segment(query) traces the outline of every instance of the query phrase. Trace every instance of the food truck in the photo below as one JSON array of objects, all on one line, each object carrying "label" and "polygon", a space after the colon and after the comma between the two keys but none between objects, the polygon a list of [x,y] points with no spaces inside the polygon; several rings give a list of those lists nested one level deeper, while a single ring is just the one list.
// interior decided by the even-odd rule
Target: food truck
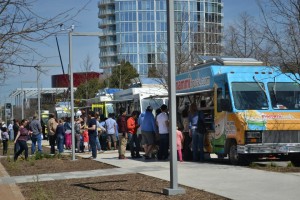
[{"label": "food truck", "polygon": [[300,88],[299,83],[295,80],[300,80],[298,74],[283,73],[279,67],[264,66],[262,62],[249,58],[224,58],[220,57],[208,59],[194,68],[193,70],[180,74],[176,76],[177,103],[178,109],[184,106],[194,102],[198,105],[198,109],[203,111],[205,118],[205,124],[208,132],[205,136],[205,152],[217,154],[219,158],[228,157],[232,164],[243,165],[247,165],[251,162],[263,158],[274,158],[284,160],[289,160],[296,166],[300,166]]}]

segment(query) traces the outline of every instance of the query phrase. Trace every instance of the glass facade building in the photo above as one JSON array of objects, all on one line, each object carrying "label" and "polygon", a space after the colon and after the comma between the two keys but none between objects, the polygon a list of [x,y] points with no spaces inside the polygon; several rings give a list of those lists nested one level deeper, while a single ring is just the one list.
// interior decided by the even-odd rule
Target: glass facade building
[{"label": "glass facade building", "polygon": [[[147,76],[149,67],[154,66],[156,67],[166,61],[167,35],[167,27],[166,0],[100,0],[98,3],[99,13],[98,15],[100,20],[98,26],[102,34],[99,44],[100,52],[99,56],[100,60],[100,67],[106,72],[110,72],[112,67],[117,66],[121,60],[129,61],[137,70],[141,76]],[[222,22],[223,14],[222,12],[223,4],[221,0],[174,0],[175,20],[175,41],[177,46],[180,45],[185,52],[193,52],[194,55],[206,55],[211,56],[216,55],[220,55],[222,50]]]}]

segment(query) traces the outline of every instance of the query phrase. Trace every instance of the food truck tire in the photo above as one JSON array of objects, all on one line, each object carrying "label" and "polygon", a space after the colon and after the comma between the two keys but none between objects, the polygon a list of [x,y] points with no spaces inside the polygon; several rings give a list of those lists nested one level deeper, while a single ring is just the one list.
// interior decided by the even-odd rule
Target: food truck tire
[{"label": "food truck tire", "polygon": [[291,163],[296,167],[300,167],[300,154],[298,153],[294,153],[296,154],[291,154],[290,157]]},{"label": "food truck tire", "polygon": [[231,144],[229,150],[229,154],[228,154],[230,162],[233,165],[237,165],[246,166],[250,164],[251,162],[250,155],[238,154],[237,151],[237,146],[235,142],[231,142]]}]

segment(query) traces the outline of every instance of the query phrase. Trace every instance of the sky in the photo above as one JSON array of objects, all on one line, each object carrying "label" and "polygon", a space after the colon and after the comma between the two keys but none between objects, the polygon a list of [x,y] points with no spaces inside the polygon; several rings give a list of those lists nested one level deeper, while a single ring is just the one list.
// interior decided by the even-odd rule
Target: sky
[{"label": "sky", "polygon": [[[42,16],[49,16],[63,12],[70,9],[74,9],[73,13],[87,4],[87,5],[73,20],[75,21],[62,25],[65,29],[69,28],[72,24],[75,25],[74,32],[98,32],[98,0],[37,0],[33,5],[33,11]],[[83,71],[83,61],[89,56],[93,65],[92,71],[99,72],[99,47],[98,49],[99,41],[98,37],[92,36],[87,37],[75,36],[72,39],[72,54],[73,72],[79,72]],[[60,61],[55,38],[54,36],[47,39],[43,45],[41,44],[36,45],[35,48],[43,55],[49,57],[46,62],[42,63],[44,71],[40,76],[41,88],[51,88],[51,75],[62,74],[62,68],[56,66],[60,66]],[[37,73],[35,69],[31,68],[22,69],[22,73],[21,75],[17,69],[15,73],[9,75],[4,85],[0,86],[0,105],[10,102],[10,103],[15,104],[15,99],[9,97],[13,90],[23,87],[24,88],[36,88]],[[224,28],[229,24],[235,21],[239,14],[246,11],[253,16],[258,16],[258,8],[254,0],[223,0]],[[68,38],[67,34],[57,35],[65,73],[68,73],[69,54]]]}]

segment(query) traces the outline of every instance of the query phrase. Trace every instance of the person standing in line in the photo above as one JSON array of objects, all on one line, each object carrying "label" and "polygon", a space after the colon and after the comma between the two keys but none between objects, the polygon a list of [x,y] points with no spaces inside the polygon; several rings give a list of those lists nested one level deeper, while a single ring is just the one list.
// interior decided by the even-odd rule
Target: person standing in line
[{"label": "person standing in line", "polygon": [[63,119],[59,119],[58,122],[58,124],[56,128],[56,138],[57,148],[59,153],[63,153],[64,151],[64,136],[65,134],[64,123]]},{"label": "person standing in line", "polygon": [[193,156],[192,155],[191,147],[192,139],[189,133],[189,106],[187,105],[185,105],[185,107],[183,111],[182,112],[181,118],[183,126],[183,130],[182,130],[184,138],[183,149],[183,159],[187,161],[191,161]]},{"label": "person standing in line", "polygon": [[154,116],[152,112],[153,110],[154,109],[150,106],[148,106],[145,113],[144,118],[142,121],[141,125],[142,141],[143,146],[144,144],[144,149],[145,153],[144,155],[145,159],[151,159],[151,155],[153,146],[155,142],[155,135],[157,131],[157,129]]},{"label": "person standing in line", "polygon": [[119,159],[126,159],[125,155],[128,138],[127,127],[127,122],[126,115],[127,113],[125,108],[121,107],[120,110],[120,115],[117,120],[118,129],[119,137]]},{"label": "person standing in line", "polygon": [[[204,134],[200,134],[198,128],[198,120],[204,119],[204,116],[202,112],[198,111],[196,103],[192,103],[190,106],[189,118],[190,136],[191,138],[192,136],[192,147],[193,157],[193,161],[196,161],[200,160],[200,162],[204,161]],[[198,153],[199,151],[199,155]]]},{"label": "person standing in line", "polygon": [[169,117],[167,113],[167,105],[163,104],[161,107],[161,111],[162,111],[157,117],[156,122],[158,127],[159,133],[159,147],[158,156],[158,160],[164,160],[168,159],[169,153],[168,154],[169,144]]},{"label": "person standing in line", "polygon": [[54,114],[50,113],[52,114],[49,114],[49,119],[47,124],[48,136],[50,147],[50,154],[55,154],[55,143],[57,135],[54,133],[56,133],[57,123],[55,117],[54,119]]},{"label": "person standing in line", "polygon": [[13,126],[13,122],[12,120],[8,126],[8,130],[9,138],[10,141],[14,141],[14,137]]},{"label": "person standing in line", "polygon": [[9,135],[7,131],[7,129],[8,128],[4,127],[2,129],[1,138],[2,136],[3,151],[3,156],[7,154],[8,146]]},{"label": "person standing in line", "polygon": [[[14,135],[14,139],[15,139],[19,131],[19,120],[15,119],[13,120],[14,122],[13,127]],[[19,149],[20,148],[18,143],[15,143],[14,148],[14,154],[16,154],[16,153]]]},{"label": "person standing in line", "polygon": [[107,149],[107,137],[106,124],[105,122],[107,118],[105,118],[102,114],[100,117],[100,122],[99,122],[102,127],[104,127],[105,130],[102,130],[100,137],[100,143],[103,151],[106,151]]},{"label": "person standing in line", "polygon": [[75,121],[74,129],[75,133],[75,142],[76,146],[75,149],[75,153],[79,153],[80,151],[80,144],[81,128],[82,128],[81,125],[81,118],[76,118]]},{"label": "person standing in line", "polygon": [[27,144],[28,136],[34,133],[26,128],[28,121],[24,119],[21,122],[18,133],[14,141],[14,143],[19,143],[19,147],[20,147],[19,151],[16,152],[14,156],[14,161],[16,161],[17,160],[19,155],[24,151],[25,151],[25,159],[28,160],[28,148]]},{"label": "person standing in line", "polygon": [[130,145],[131,157],[134,158],[141,158],[139,151],[140,151],[140,143],[138,139],[137,133],[138,125],[137,119],[138,115],[138,111],[133,111],[130,118],[128,118],[127,122],[128,134],[131,135],[130,140]]},{"label": "person standing in line", "polygon": [[177,149],[178,157],[180,162],[183,162],[182,153],[182,146],[184,139],[182,132],[178,129],[178,125],[177,128],[176,133],[177,145]]},{"label": "person standing in line", "polygon": [[[84,129],[82,133],[83,143],[84,145],[83,152],[89,152],[90,147],[89,142],[89,137],[87,129]],[[86,124],[85,127],[87,126]]]},{"label": "person standing in line", "polygon": [[29,128],[32,132],[31,141],[32,139],[31,154],[33,155],[35,153],[36,147],[36,142],[38,147],[38,152],[42,153],[42,129],[40,121],[38,120],[36,115],[34,115],[32,120],[29,125]]},{"label": "person standing in line", "polygon": [[108,115],[108,119],[105,121],[106,125],[107,136],[108,144],[108,149],[111,150],[111,144],[113,141],[114,149],[115,150],[117,149],[116,144],[117,139],[116,136],[117,128],[117,124],[115,120],[113,118],[113,113],[109,113]]},{"label": "person standing in line", "polygon": [[99,121],[100,119],[98,111],[96,114],[95,112],[95,116],[97,124],[97,130],[96,145],[97,149],[99,153],[102,152],[104,151],[101,151],[101,146],[99,138],[100,138],[101,133],[106,131],[106,130],[100,123]]},{"label": "person standing in line", "polygon": [[67,117],[65,123],[64,122],[65,134],[65,143],[66,149],[70,150],[72,146],[72,136],[71,129],[72,129],[71,125],[72,127],[71,122],[71,118],[69,117]]},{"label": "person standing in line", "polygon": [[89,111],[88,116],[88,125],[87,129],[89,137],[89,141],[92,152],[92,157],[90,158],[96,159],[97,157],[96,141],[97,133],[97,124],[95,116],[95,112],[93,111]]}]

